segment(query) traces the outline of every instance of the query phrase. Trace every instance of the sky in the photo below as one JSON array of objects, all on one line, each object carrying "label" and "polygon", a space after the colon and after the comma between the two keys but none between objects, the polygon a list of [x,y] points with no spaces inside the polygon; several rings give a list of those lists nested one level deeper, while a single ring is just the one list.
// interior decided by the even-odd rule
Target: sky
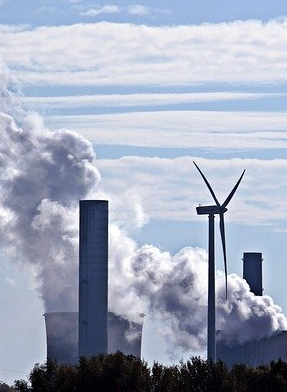
[{"label": "sky", "polygon": [[[152,244],[173,254],[186,246],[207,248],[207,219],[196,215],[195,207],[200,203],[211,203],[211,197],[192,163],[195,159],[212,184],[220,201],[224,200],[245,168],[246,173],[226,215],[226,234],[229,271],[242,275],[242,252],[255,251],[263,253],[263,289],[287,314],[287,302],[285,294],[287,214],[286,188],[287,184],[287,89],[287,4],[283,1],[243,1],[223,0],[181,1],[141,2],[117,1],[94,3],[82,0],[1,0],[0,5],[0,54],[18,85],[21,104],[26,110],[38,112],[42,117],[45,127],[55,131],[60,128],[72,130],[91,141],[97,158],[95,164],[102,177],[96,192],[111,195],[119,205],[117,213],[124,212],[129,199],[137,201],[144,217],[139,224],[129,228],[129,234],[139,245]],[[31,271],[11,263],[3,251],[1,258],[1,338],[0,380],[12,381],[27,374],[35,362],[43,362],[45,358],[44,308],[31,277]],[[147,359],[166,360],[164,346],[154,324],[150,325],[147,318],[144,354]],[[223,269],[221,248],[217,237],[217,267]],[[154,348],[153,334],[157,338],[156,354]]]}]

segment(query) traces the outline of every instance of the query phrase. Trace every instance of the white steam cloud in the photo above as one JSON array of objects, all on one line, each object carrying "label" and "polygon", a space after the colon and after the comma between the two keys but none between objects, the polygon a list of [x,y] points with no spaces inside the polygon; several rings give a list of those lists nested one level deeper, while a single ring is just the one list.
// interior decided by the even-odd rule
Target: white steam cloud
[{"label": "white steam cloud", "polygon": [[[123,234],[117,227],[113,226],[111,230],[111,254],[112,258],[110,264],[110,305],[112,310],[130,318],[137,314],[139,308],[163,323],[165,327],[162,332],[169,344],[176,348],[180,347],[185,351],[203,349],[206,344],[208,267],[206,250],[188,247],[181,250],[173,256],[153,246],[147,245],[138,248],[135,242]],[[253,294],[245,280],[234,274],[228,276],[228,301],[225,300],[225,280],[223,272],[217,271],[217,329],[221,331],[220,338],[228,342],[243,342],[268,336],[279,330],[287,329],[287,321],[280,307],[275,305],[271,297],[267,296],[258,297]]]},{"label": "white steam cloud", "polygon": [[37,277],[37,283],[47,311],[64,309],[69,310],[74,310],[77,299],[77,232],[77,214],[78,200],[85,197],[98,180],[99,175],[93,164],[94,154],[91,144],[82,137],[74,133],[67,131],[50,132],[44,128],[40,118],[35,115],[29,115],[13,118],[7,113],[11,112],[11,104],[15,99],[8,89],[9,73],[5,68],[0,73],[1,86],[0,90],[5,105],[1,106],[0,123],[1,138],[0,151],[0,217],[1,231],[0,238],[1,246],[11,258],[23,263],[33,266]]},{"label": "white steam cloud", "polygon": [[[92,146],[87,140],[73,132],[65,131],[51,132],[44,127],[39,116],[19,112],[15,99],[9,88],[11,78],[7,69],[0,62],[0,86],[1,102],[0,127],[1,136],[0,153],[0,245],[12,259],[25,266],[30,265],[35,271],[39,291],[43,299],[46,311],[72,311],[77,309],[78,267],[78,200],[92,193],[99,179],[99,173],[93,164],[94,154]],[[173,256],[153,246],[147,245],[140,247],[117,226],[110,225],[110,284],[109,301],[111,311],[134,320],[136,314],[144,312],[161,321],[165,326],[162,332],[168,341],[170,347],[180,347],[184,350],[203,349],[206,341],[207,268],[206,253],[203,249],[185,248]],[[279,307],[275,305],[270,297],[254,297],[245,281],[235,275],[229,275],[229,300],[224,302],[224,276],[219,272],[217,277],[218,325],[224,339],[249,340],[255,337],[267,336],[278,330],[287,328],[287,322]],[[115,204],[120,211],[119,218],[140,226],[147,220],[136,197],[132,198],[134,207],[125,210],[118,198]]]}]

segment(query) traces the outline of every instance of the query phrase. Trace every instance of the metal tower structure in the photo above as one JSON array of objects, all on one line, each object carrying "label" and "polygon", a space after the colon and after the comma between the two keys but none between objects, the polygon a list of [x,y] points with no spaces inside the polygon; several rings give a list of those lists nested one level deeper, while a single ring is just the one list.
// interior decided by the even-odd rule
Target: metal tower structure
[{"label": "metal tower structure", "polygon": [[226,248],[225,235],[224,214],[227,210],[227,206],[234,195],[240,183],[245,172],[245,169],[232,190],[222,205],[218,201],[212,188],[208,181],[196,163],[193,162],[202,177],[210,192],[215,202],[215,205],[204,206],[200,206],[196,208],[198,215],[208,215],[209,221],[208,270],[208,331],[207,358],[215,363],[216,359],[216,321],[215,298],[215,265],[214,242],[214,223],[215,215],[219,215],[220,219],[220,224],[219,222],[223,252],[225,272],[226,292],[226,299],[227,297],[227,271]]}]

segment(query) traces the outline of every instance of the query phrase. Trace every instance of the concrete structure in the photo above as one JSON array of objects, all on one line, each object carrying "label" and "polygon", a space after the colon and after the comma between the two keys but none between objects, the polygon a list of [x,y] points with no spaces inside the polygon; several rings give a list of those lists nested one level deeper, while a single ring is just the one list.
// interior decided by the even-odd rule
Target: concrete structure
[{"label": "concrete structure", "polygon": [[128,321],[128,320],[111,312],[108,312],[108,353],[114,353],[118,350],[122,352],[127,355],[131,354],[132,355],[137,357],[141,357],[141,343],[142,339],[143,317],[141,318],[141,322],[137,323]]},{"label": "concrete structure", "polygon": [[86,200],[80,202],[80,239],[79,262],[79,356],[89,357],[107,353],[108,349],[107,324],[108,302],[108,201],[98,200]]},{"label": "concrete structure", "polygon": [[262,253],[254,252],[247,252],[243,254],[243,279],[246,280],[250,287],[251,292],[258,296],[262,296],[263,289],[262,286]]},{"label": "concrete structure", "polygon": [[223,342],[217,342],[217,358],[222,360],[228,367],[232,367],[235,364],[244,364],[251,367],[256,367],[262,365],[268,365],[272,360],[276,361],[280,358],[285,361],[287,361],[287,331],[282,331],[270,337],[259,340],[255,340],[243,344],[229,345]]},{"label": "concrete structure", "polygon": [[60,364],[76,364],[78,361],[78,312],[51,312],[51,313],[44,313],[46,330],[47,348],[47,359],[51,359],[56,361]]},{"label": "concrete structure", "polygon": [[[53,312],[44,314],[46,326],[47,346],[47,358],[55,360],[60,364],[76,364],[78,361],[78,312]],[[131,322],[111,312],[108,312],[108,353],[114,353],[118,350],[122,351],[126,356],[130,354],[139,357],[141,356],[141,341],[142,337],[143,317],[140,323]]]}]

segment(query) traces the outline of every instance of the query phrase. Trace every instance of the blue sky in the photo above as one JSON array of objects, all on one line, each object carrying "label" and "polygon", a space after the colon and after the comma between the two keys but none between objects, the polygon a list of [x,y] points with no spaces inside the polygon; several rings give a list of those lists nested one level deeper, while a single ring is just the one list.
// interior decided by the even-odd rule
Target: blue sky
[{"label": "blue sky", "polygon": [[[211,200],[187,156],[196,158],[217,191],[220,200],[224,200],[244,168],[248,171],[227,215],[226,226],[230,272],[242,273],[241,254],[247,251],[264,252],[264,288],[287,313],[287,302],[285,296],[287,205],[285,198],[287,185],[287,99],[287,39],[287,4],[283,1],[181,1],[176,4],[170,1],[133,3],[128,1],[117,1],[94,3],[78,0],[42,0],[36,1],[5,0],[0,2],[0,54],[20,84],[22,105],[41,114],[45,125],[52,129],[65,128],[75,130],[93,142],[102,179],[99,189],[113,195],[124,195],[128,189],[139,198],[150,222],[130,234],[140,243],[151,243],[171,252],[188,245],[206,248],[207,222],[195,215],[195,205]],[[1,342],[3,355],[0,364],[0,378],[7,380],[22,377],[28,371],[35,362],[43,360],[45,355],[44,328],[42,318],[43,307],[24,272],[14,270],[3,255],[1,289],[3,310],[1,320],[11,320],[11,302],[15,311],[14,324],[20,316],[23,329],[42,339],[41,345],[32,336],[15,338],[6,323]],[[217,250],[218,267],[222,268],[222,254],[218,243]],[[6,353],[13,346],[9,359]],[[26,308],[29,317],[22,311]]]},{"label": "blue sky", "polygon": [[[240,3],[234,0],[228,1],[222,0],[215,2],[211,0],[196,1],[192,0],[188,1],[184,0],[179,3],[175,3],[171,1],[162,1],[155,5],[153,1],[146,1],[140,4],[127,1],[119,1],[94,3],[87,1],[74,1],[64,0],[56,1],[50,0],[28,1],[24,3],[19,0],[12,1],[4,1],[1,12],[1,22],[6,24],[25,23],[33,25],[53,25],[66,24],[104,20],[119,22],[146,23],[151,25],[174,24],[196,24],[210,22],[220,22],[237,20],[258,19],[265,21],[270,19],[284,17],[286,14],[286,3],[283,1],[263,1],[255,0],[251,1],[243,0]],[[102,10],[100,14],[80,15],[92,9]],[[133,13],[128,14],[127,10],[136,5],[142,6],[137,8],[137,13],[135,6]],[[109,7],[104,10],[102,9],[108,6],[114,6],[114,8]]]}]

